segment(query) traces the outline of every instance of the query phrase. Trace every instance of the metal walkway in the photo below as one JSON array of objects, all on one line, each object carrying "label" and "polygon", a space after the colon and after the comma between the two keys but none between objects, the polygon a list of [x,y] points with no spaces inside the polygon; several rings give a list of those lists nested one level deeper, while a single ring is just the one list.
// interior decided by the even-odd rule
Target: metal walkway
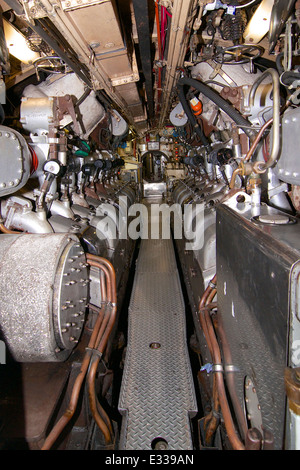
[{"label": "metal walkway", "polygon": [[119,449],[124,450],[151,450],[158,439],[166,442],[168,450],[188,450],[193,449],[190,420],[197,410],[195,394],[187,347],[185,309],[172,240],[149,240],[141,241],[129,311],[128,342],[119,403],[119,410],[123,416]]}]

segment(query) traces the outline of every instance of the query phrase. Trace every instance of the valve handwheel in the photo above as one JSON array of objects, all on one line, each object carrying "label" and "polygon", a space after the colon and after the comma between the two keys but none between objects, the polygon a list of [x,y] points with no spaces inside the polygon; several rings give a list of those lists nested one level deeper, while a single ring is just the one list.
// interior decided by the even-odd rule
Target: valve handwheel
[{"label": "valve handwheel", "polygon": [[68,67],[60,57],[56,56],[43,56],[45,57],[40,57],[36,59],[33,63],[34,67],[35,67],[37,72],[40,71],[44,71],[44,72],[60,74],[61,73],[67,73],[70,71]]},{"label": "valve handwheel", "polygon": [[253,63],[252,62],[258,58],[264,53],[265,49],[260,46],[252,44],[243,44],[239,45],[235,45],[227,48],[222,48],[218,51],[214,57],[214,61],[221,64],[225,65],[244,64],[249,62]]}]

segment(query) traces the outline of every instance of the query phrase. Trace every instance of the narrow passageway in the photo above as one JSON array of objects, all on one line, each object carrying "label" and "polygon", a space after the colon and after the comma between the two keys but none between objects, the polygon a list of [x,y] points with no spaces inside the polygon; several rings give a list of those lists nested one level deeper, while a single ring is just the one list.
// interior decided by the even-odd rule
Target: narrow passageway
[{"label": "narrow passageway", "polygon": [[[162,448],[172,450],[184,450],[193,449],[190,419],[197,411],[197,407],[193,381],[187,346],[185,308],[172,239],[163,239],[160,232],[160,239],[151,239],[149,229],[149,239],[142,239],[136,266],[135,276],[129,309],[128,330],[128,341],[124,372],[119,403],[119,409],[123,416],[120,444],[121,449],[141,450],[155,448]],[[153,219],[149,210],[149,228],[154,224],[161,224],[161,216]]]}]

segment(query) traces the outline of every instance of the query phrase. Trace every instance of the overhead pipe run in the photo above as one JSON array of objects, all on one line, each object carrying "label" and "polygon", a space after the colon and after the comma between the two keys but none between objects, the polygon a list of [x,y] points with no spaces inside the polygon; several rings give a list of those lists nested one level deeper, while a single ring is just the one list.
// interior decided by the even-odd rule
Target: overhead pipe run
[{"label": "overhead pipe run", "polygon": [[154,108],[152,67],[151,51],[150,38],[149,17],[148,10],[148,4],[147,0],[133,0],[133,4],[139,43],[140,55],[142,64],[142,68],[145,80],[145,88],[147,97],[147,101],[149,116],[150,120],[154,117]]},{"label": "overhead pipe run", "polygon": [[163,126],[169,109],[171,95],[179,75],[180,71],[179,69],[183,66],[184,59],[188,45],[189,37],[188,31],[191,31],[191,27],[193,19],[193,15],[191,13],[198,3],[198,0],[174,0],[172,8],[172,15],[169,28],[168,41],[168,46],[164,56],[166,62],[164,83],[163,84],[163,101],[160,113],[159,126]]}]

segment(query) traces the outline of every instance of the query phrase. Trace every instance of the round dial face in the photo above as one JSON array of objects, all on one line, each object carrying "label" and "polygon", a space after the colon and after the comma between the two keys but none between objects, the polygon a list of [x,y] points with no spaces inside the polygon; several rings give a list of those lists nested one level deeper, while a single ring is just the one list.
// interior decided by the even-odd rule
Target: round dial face
[{"label": "round dial face", "polygon": [[52,174],[56,176],[60,173],[61,167],[61,163],[57,160],[50,160],[46,161],[43,168],[45,172]]}]

